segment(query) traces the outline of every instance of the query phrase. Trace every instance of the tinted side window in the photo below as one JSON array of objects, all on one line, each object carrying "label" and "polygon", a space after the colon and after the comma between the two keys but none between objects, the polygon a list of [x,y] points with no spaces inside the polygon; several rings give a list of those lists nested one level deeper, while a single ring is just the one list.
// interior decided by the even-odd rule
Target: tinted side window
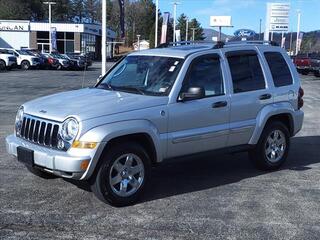
[{"label": "tinted side window", "polygon": [[205,57],[201,57],[193,62],[188,72],[187,78],[186,78],[183,86],[183,90],[187,90],[190,87],[203,87],[205,90],[205,96],[213,96],[220,95],[224,94],[224,90],[223,81],[220,64],[220,59],[216,56],[207,56]]},{"label": "tinted side window", "polygon": [[281,53],[277,52],[266,52],[264,54],[270,69],[273,78],[274,84],[277,87],[285,86],[290,85],[294,82],[292,78],[291,73],[287,64]]},{"label": "tinted side window", "polygon": [[237,54],[228,56],[228,61],[230,68],[232,78],[234,93],[237,93],[257,90],[265,88],[265,81],[261,67],[258,58],[256,54]]}]

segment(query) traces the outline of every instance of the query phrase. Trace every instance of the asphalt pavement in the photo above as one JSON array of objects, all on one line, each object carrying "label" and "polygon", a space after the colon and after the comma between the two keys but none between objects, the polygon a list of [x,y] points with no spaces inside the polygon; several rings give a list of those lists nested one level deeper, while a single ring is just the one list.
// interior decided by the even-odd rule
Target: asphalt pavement
[{"label": "asphalt pavement", "polygon": [[182,159],[164,163],[152,171],[152,179],[142,200],[134,206],[117,208],[102,203],[89,191],[88,186],[59,178],[44,180],[29,173],[23,165],[5,152],[5,136],[12,134],[15,115],[19,105],[34,98],[49,94],[93,85],[100,74],[99,64],[96,64],[87,72],[34,70],[27,71],[17,70],[6,72],[0,72],[0,239],[160,239],[241,239],[246,240],[255,239],[320,239],[320,79],[312,76],[302,76],[302,85],[305,91],[305,119],[302,131],[293,139],[288,160],[280,170],[272,172],[257,171],[249,161],[246,153],[230,155],[215,155]]}]

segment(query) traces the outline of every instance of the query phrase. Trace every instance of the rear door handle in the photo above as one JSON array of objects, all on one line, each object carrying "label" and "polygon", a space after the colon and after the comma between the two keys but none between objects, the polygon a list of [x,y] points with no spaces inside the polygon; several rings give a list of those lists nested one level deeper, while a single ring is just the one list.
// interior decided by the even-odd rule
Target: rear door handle
[{"label": "rear door handle", "polygon": [[272,95],[270,94],[264,94],[259,97],[260,100],[264,100],[271,99]]},{"label": "rear door handle", "polygon": [[212,108],[219,108],[227,106],[227,101],[218,101],[220,102],[216,102],[212,104]]}]

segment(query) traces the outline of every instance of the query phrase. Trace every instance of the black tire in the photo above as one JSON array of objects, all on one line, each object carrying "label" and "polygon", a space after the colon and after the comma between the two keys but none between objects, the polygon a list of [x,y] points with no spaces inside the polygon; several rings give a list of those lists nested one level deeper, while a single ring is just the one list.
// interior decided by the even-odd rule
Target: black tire
[{"label": "black tire", "polygon": [[315,71],[314,74],[315,77],[320,77],[320,71]]},{"label": "black tire", "polygon": [[308,75],[309,74],[309,70],[304,70],[300,73],[303,75]]},{"label": "black tire", "polygon": [[[270,122],[265,128],[262,133],[258,142],[254,149],[249,152],[249,157],[250,159],[258,169],[265,170],[275,170],[279,168],[286,161],[288,154],[290,146],[290,134],[288,129],[283,123],[278,121],[273,121],[275,122]],[[267,156],[266,151],[267,153],[266,147],[270,145],[269,144],[268,142],[267,144],[268,138],[276,129],[282,133],[285,140],[285,147],[283,153],[283,155],[278,160],[274,161],[270,161]]]},{"label": "black tire", "polygon": [[30,68],[30,64],[29,61],[25,60],[21,62],[21,68],[24,70],[28,70]]},{"label": "black tire", "polygon": [[[126,142],[124,143],[115,145],[108,151],[103,154],[97,167],[97,170],[91,180],[91,189],[98,199],[105,203],[108,203],[115,206],[126,206],[134,204],[139,198],[142,195],[149,177],[151,164],[150,163],[150,158],[142,146],[136,143],[132,142]],[[113,164],[119,159],[126,154],[133,154],[139,157],[139,158],[143,164],[144,170],[144,177],[140,185],[135,192],[128,196],[123,197],[116,194],[112,188],[109,178],[116,171]],[[119,186],[122,184],[123,179],[119,184]],[[132,184],[127,183],[127,187]],[[120,174],[119,171],[116,175]]]},{"label": "black tire", "polygon": [[41,170],[35,167],[26,166],[26,167],[28,170],[28,171],[37,176],[44,179],[53,179],[58,177],[52,174]]},{"label": "black tire", "polygon": [[0,61],[0,71],[6,70],[6,65],[5,61],[1,60]]},{"label": "black tire", "polygon": [[62,64],[61,66],[60,62],[56,68],[58,70],[62,70]]}]

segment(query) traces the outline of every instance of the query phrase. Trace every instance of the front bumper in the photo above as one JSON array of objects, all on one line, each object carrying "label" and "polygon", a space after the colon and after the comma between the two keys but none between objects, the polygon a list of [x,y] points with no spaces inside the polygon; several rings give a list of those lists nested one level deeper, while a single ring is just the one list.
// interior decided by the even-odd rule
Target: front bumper
[{"label": "front bumper", "polygon": [[74,149],[70,151],[65,152],[48,148],[43,146],[38,145],[19,138],[14,135],[9,135],[6,139],[6,148],[8,153],[17,157],[17,147],[21,146],[34,151],[34,162],[35,166],[40,168],[55,175],[66,178],[78,179],[82,179],[82,176],[87,172],[81,169],[80,164],[85,160],[91,161],[94,155],[94,150],[84,149]]}]

